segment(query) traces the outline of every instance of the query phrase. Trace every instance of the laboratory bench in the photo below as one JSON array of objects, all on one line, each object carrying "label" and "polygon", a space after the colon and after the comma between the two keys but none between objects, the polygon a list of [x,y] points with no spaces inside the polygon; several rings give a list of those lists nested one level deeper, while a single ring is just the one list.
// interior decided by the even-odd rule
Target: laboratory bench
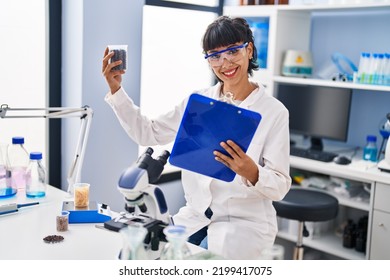
[{"label": "laboratory bench", "polygon": [[[339,200],[339,215],[328,227],[321,226],[319,231],[303,239],[304,246],[330,255],[336,258],[357,260],[372,259],[390,259],[390,173],[379,171],[374,164],[365,165],[359,160],[354,160],[348,165],[341,165],[291,156],[290,159],[291,175],[302,173],[302,174],[325,178],[336,178],[354,184],[361,184],[368,192],[368,197],[364,200],[358,200],[333,193]],[[63,201],[72,201],[73,197],[69,193],[48,185],[46,197],[38,199],[32,199],[26,198],[24,193],[20,192],[14,197],[0,200],[0,204],[40,202],[39,204],[21,208],[15,213],[0,215],[0,259],[9,260],[29,259],[47,260],[45,259],[62,260],[117,260],[123,244],[122,237],[118,232],[110,231],[104,228],[102,223],[69,223],[69,230],[65,232],[56,232],[56,218],[62,210]],[[365,252],[359,252],[352,248],[343,247],[341,232],[335,233],[347,219],[357,219],[362,216],[368,216],[367,236]],[[288,243],[295,244],[297,233],[291,227],[293,221],[288,221],[289,229],[285,221],[279,225],[278,239]],[[64,241],[52,244],[44,243],[43,238],[50,235],[60,235],[64,237]],[[192,252],[196,253],[204,250],[196,246],[189,244]],[[157,259],[160,251],[150,253],[150,259]],[[169,172],[180,172],[175,167]],[[329,191],[318,187],[318,191]]]},{"label": "laboratory bench", "polygon": [[[69,224],[69,230],[64,232],[58,232],[56,229],[56,217],[62,212],[62,206],[64,201],[73,201],[73,196],[66,192],[52,186],[48,186],[46,196],[39,199],[32,199],[26,198],[24,193],[20,192],[14,197],[0,200],[0,205],[15,203],[23,204],[24,203],[39,202],[39,204],[26,207],[20,208],[18,212],[8,214],[0,215],[0,259],[7,260],[114,260],[118,260],[120,251],[123,245],[123,240],[120,233],[108,230],[103,227],[103,223],[73,223]],[[63,242],[53,243],[46,243],[43,239],[50,235],[60,235],[64,237]],[[160,243],[159,251],[148,251],[150,259],[157,259],[164,243]],[[189,243],[189,247],[192,253],[196,253],[205,250]]]}]

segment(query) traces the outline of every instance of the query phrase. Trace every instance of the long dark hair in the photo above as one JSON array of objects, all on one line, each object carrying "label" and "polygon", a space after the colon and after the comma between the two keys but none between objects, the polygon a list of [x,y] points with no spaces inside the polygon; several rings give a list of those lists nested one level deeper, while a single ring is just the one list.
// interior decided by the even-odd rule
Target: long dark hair
[{"label": "long dark hair", "polygon": [[248,73],[251,77],[253,74],[253,70],[258,70],[259,66],[257,63],[257,51],[256,47],[254,43],[254,39],[252,31],[249,26],[248,22],[243,18],[234,18],[227,16],[219,16],[214,22],[210,24],[206,30],[202,42],[204,54],[205,52],[221,47],[230,45],[235,44],[239,42],[252,42],[253,48],[253,55],[249,62]]}]

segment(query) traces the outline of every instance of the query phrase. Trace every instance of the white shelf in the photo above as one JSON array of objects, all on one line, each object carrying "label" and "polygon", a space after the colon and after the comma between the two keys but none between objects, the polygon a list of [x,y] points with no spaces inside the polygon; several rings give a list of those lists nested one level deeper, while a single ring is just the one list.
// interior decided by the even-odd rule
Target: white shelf
[{"label": "white shelf", "polygon": [[[324,233],[319,237],[313,238],[308,238],[304,237],[303,242],[303,246],[310,247],[314,249],[346,259],[353,260],[362,260],[366,259],[366,255],[364,253],[356,251],[355,249],[345,248],[342,245],[342,239],[336,235],[332,233]],[[296,243],[298,236],[290,234],[286,231],[280,230],[277,236],[280,238]]]},{"label": "white shelf", "polygon": [[390,8],[390,3],[362,3],[360,4],[338,4],[332,5],[328,4],[298,5],[254,5],[234,6],[230,6],[224,7],[224,14],[229,14],[251,16],[256,16],[258,17],[263,16],[271,12],[282,11],[301,12],[341,12],[358,11],[360,10],[365,12],[372,11],[376,11],[385,9]]},{"label": "white shelf", "polygon": [[390,8],[390,3],[361,3],[359,4],[323,4],[301,5],[278,5],[277,9],[283,11],[305,11],[316,12],[327,11],[325,12],[334,11],[349,11],[364,10],[364,12],[371,10],[376,10],[386,8]]},{"label": "white shelf", "polygon": [[280,76],[274,76],[273,79],[274,82],[283,83],[294,84],[305,85],[322,86],[327,87],[346,88],[363,90],[376,91],[383,91],[390,92],[390,86],[373,85],[353,83],[351,82],[344,82],[324,80],[319,79],[305,78],[288,77]]},{"label": "white shelf", "polygon": [[[316,188],[312,187],[309,187],[310,190],[322,192],[329,194],[337,198],[339,205],[353,208],[369,212],[370,210],[370,206],[369,202],[359,201],[358,201],[338,195],[334,193],[329,191]],[[298,185],[294,185],[290,188],[304,188]]]},{"label": "white shelf", "polygon": [[380,182],[385,184],[389,184],[390,180],[390,173],[380,171],[376,166],[368,168],[364,168],[359,162],[359,160],[355,161],[348,165],[338,165],[330,161],[330,163],[307,159],[294,156],[290,156],[290,163],[291,167],[299,169],[306,170],[312,172],[316,172],[333,176],[338,177],[345,178],[361,182],[371,183],[372,182]]},{"label": "white shelf", "polygon": [[353,201],[355,200],[350,199],[340,196],[335,195],[332,193],[338,200],[340,205],[349,207],[365,211],[369,212],[370,210],[370,204],[367,202]]}]

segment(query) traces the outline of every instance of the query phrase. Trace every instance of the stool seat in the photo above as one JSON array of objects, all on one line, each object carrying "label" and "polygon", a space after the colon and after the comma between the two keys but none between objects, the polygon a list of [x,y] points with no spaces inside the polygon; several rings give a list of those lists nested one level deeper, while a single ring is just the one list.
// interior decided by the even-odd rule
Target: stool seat
[{"label": "stool seat", "polygon": [[279,217],[285,218],[293,220],[314,222],[317,221],[327,221],[336,217],[338,210],[338,200],[332,195],[320,191],[305,189],[290,189],[282,201],[274,201],[273,204]]}]

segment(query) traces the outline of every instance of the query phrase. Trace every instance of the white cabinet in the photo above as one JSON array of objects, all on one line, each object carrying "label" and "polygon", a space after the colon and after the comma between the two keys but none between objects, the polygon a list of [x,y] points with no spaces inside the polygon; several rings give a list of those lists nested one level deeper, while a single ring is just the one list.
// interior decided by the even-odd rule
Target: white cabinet
[{"label": "white cabinet", "polygon": [[[390,173],[381,172],[375,167],[365,170],[353,165],[347,166],[340,166],[333,163],[326,163],[295,157],[291,157],[291,167],[292,171],[296,170],[329,177],[334,177],[347,180],[351,182],[362,183],[370,192],[369,199],[360,201],[342,196],[336,195],[339,201],[339,214],[333,222],[333,227],[322,233],[317,238],[304,238],[303,242],[305,246],[345,259],[390,259],[390,183]],[[356,251],[354,248],[343,248],[342,235],[339,227],[350,218],[355,221],[364,216],[368,216],[366,249],[366,253]],[[278,235],[278,237],[292,242],[296,242],[296,233],[282,230]]]},{"label": "white cabinet", "polygon": [[381,259],[390,260],[390,205],[389,201],[390,197],[390,185],[383,184],[381,183],[377,183],[375,191],[374,210],[373,209],[372,226],[371,242],[370,253],[370,259]]},{"label": "white cabinet", "polygon": [[[294,177],[298,174],[303,175],[308,180],[315,178],[311,184],[320,191],[328,192],[339,200],[339,209],[337,217],[333,220],[325,222],[309,222],[305,223],[310,233],[309,237],[303,239],[303,243],[305,247],[309,247],[340,258],[345,259],[363,260],[368,258],[368,253],[370,246],[369,239],[370,227],[369,223],[372,206],[372,199],[370,194],[374,187],[374,183],[366,179],[357,173],[353,174],[343,173],[334,163],[325,163],[291,157],[291,176]],[[357,226],[361,221],[367,221],[367,225],[358,230],[365,233],[366,241],[359,244],[365,244],[362,251],[361,246],[358,252],[356,245],[352,247],[344,247],[343,242],[343,230],[349,219]],[[280,225],[278,237],[295,243],[297,238],[296,221],[287,221],[285,220],[278,224]],[[342,182],[349,186],[352,190],[350,196],[344,193],[332,191],[330,181],[335,182]],[[325,188],[320,187],[326,183],[328,186]],[[295,165],[295,159],[299,161]],[[284,227],[287,223],[288,227]],[[354,238],[355,242],[358,239]]]}]

